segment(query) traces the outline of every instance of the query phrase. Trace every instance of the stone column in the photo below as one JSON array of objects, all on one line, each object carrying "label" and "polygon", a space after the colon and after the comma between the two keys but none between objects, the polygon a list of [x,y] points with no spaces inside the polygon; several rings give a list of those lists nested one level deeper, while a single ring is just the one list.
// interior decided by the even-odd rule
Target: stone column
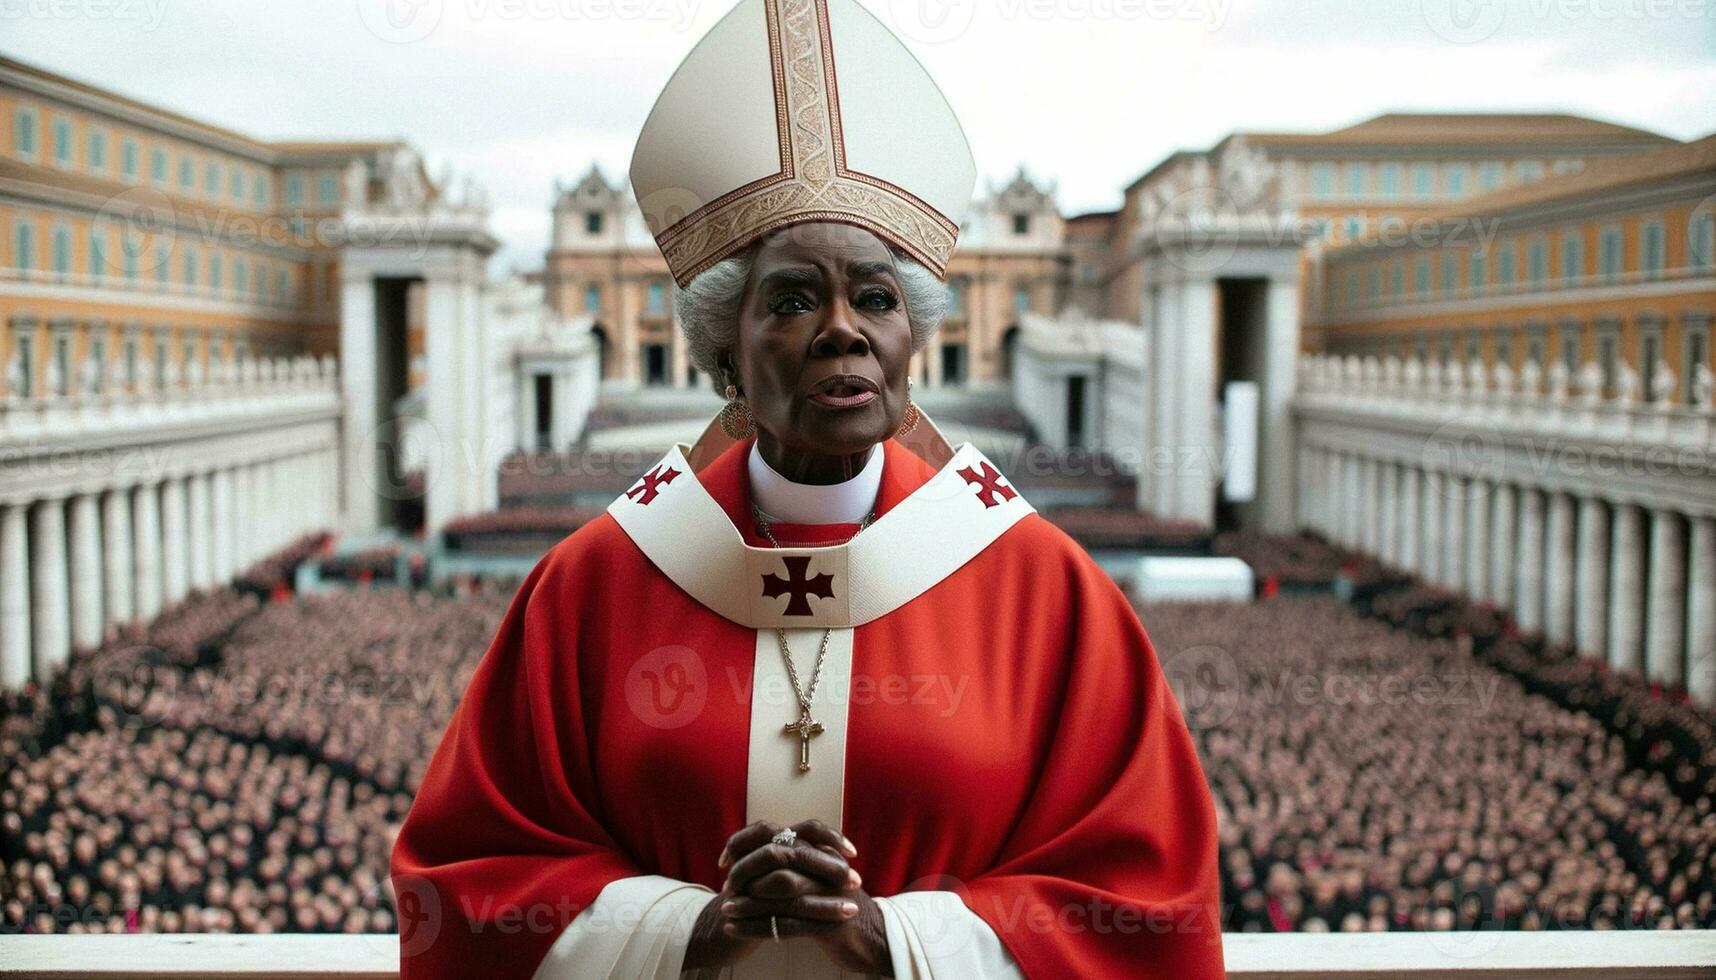
[{"label": "stone column", "polygon": [[1343,536],[1345,511],[1343,507],[1345,490],[1344,461],[1342,454],[1331,448],[1323,452],[1324,478],[1324,495],[1322,501],[1325,536],[1332,542],[1340,542]]},{"label": "stone column", "polygon": [[188,493],[189,580],[192,587],[201,590],[207,590],[214,585],[212,542],[212,506],[209,473],[191,474],[187,481]]},{"label": "stone column", "polygon": [[1361,547],[1364,552],[1374,558],[1381,551],[1381,525],[1379,504],[1381,495],[1380,463],[1376,458],[1368,457],[1360,460]]},{"label": "stone column", "polygon": [[1401,570],[1417,573],[1421,568],[1423,552],[1420,495],[1423,476],[1420,470],[1409,464],[1402,464],[1399,502],[1401,537],[1398,563]]},{"label": "stone column", "polygon": [[1494,485],[1484,477],[1474,477],[1467,483],[1465,504],[1466,516],[1464,569],[1465,573],[1464,590],[1475,602],[1490,598],[1489,570],[1490,566],[1488,551],[1491,545],[1489,521]]},{"label": "stone column", "polygon": [[234,493],[234,520],[233,524],[235,565],[235,575],[244,572],[253,563],[255,556],[255,528],[250,466],[240,465],[231,470]]},{"label": "stone column", "polygon": [[1439,503],[1444,509],[1444,549],[1442,584],[1451,590],[1460,591],[1464,586],[1465,530],[1466,498],[1470,490],[1466,478],[1450,474],[1445,481],[1445,492]]},{"label": "stone column", "polygon": [[1608,637],[1609,662],[1613,670],[1633,673],[1640,676],[1644,674],[1644,649],[1641,642],[1644,605],[1642,589],[1644,560],[1643,511],[1635,504],[1623,503],[1614,505],[1612,517],[1613,525],[1611,556]]},{"label": "stone column", "polygon": [[1543,585],[1544,525],[1543,495],[1533,487],[1521,487],[1519,491],[1518,537],[1519,547],[1515,557],[1516,621],[1522,630],[1540,633],[1544,628]]},{"label": "stone column", "polygon": [[33,512],[32,579],[35,673],[38,681],[46,682],[56,668],[67,659],[70,648],[70,629],[66,548],[65,504],[63,500],[51,499],[38,502]]},{"label": "stone column", "polygon": [[1378,546],[1378,556],[1391,567],[1399,567],[1399,508],[1398,501],[1401,470],[1399,464],[1389,461],[1379,462],[1380,474],[1380,490],[1377,501],[1379,510],[1380,536]]},{"label": "stone column", "polygon": [[340,378],[343,389],[343,446],[346,453],[343,508],[349,528],[356,533],[371,532],[381,527],[381,502],[376,488],[384,486],[382,455],[378,427],[382,419],[377,386],[377,301],[374,278],[369,269],[348,265],[342,268],[343,277],[340,310]]},{"label": "stone column", "polygon": [[160,485],[151,483],[138,486],[132,496],[133,511],[132,515],[134,572],[136,588],[135,617],[147,623],[159,614],[163,606],[162,575],[162,551]]},{"label": "stone column", "polygon": [[1716,517],[1698,516],[1690,519],[1690,546],[1687,595],[1689,603],[1687,689],[1697,702],[1707,707],[1716,707]]},{"label": "stone column", "polygon": [[1676,687],[1684,681],[1686,664],[1682,655],[1685,621],[1685,550],[1678,516],[1669,511],[1655,510],[1650,514],[1651,551],[1647,582],[1646,651],[1650,679]]},{"label": "stone column", "polygon": [[79,494],[70,500],[69,510],[71,641],[74,647],[93,650],[101,641],[104,627],[102,600],[103,596],[99,506],[94,494]]},{"label": "stone column", "polygon": [[108,622],[122,625],[131,622],[135,615],[136,590],[134,576],[131,496],[129,490],[122,488],[108,491],[103,497],[103,531],[102,554],[104,565],[104,605]]},{"label": "stone column", "polygon": [[1516,491],[1512,484],[1500,483],[1495,486],[1492,498],[1489,541],[1490,553],[1490,597],[1499,608],[1512,609],[1515,601],[1514,582],[1515,552],[1515,515]]},{"label": "stone column", "polygon": [[[1156,292],[1152,312],[1154,328],[1150,336],[1150,375],[1148,381],[1152,387],[1153,405],[1152,420],[1154,428],[1145,467],[1154,511],[1160,517],[1171,518],[1179,513],[1175,475],[1179,425],[1178,420],[1184,380],[1178,375],[1180,322],[1180,290],[1184,287],[1176,282],[1161,283]],[[1339,486],[1330,484],[1331,499]],[[1338,456],[1331,452],[1331,465]],[[1331,541],[1339,537],[1331,531]]]},{"label": "stone column", "polygon": [[161,493],[161,549],[163,602],[168,608],[183,599],[188,591],[189,577],[187,515],[185,481],[183,477],[170,477],[163,482]]},{"label": "stone column", "polygon": [[0,504],[0,687],[13,691],[29,681],[32,671],[31,639],[32,635],[27,505],[16,503]]},{"label": "stone column", "polygon": [[215,582],[222,585],[230,583],[234,577],[236,564],[234,550],[231,469],[223,468],[214,471],[209,477],[210,495],[210,527],[211,573]]},{"label": "stone column", "polygon": [[1573,601],[1575,584],[1575,552],[1574,501],[1566,492],[1555,491],[1549,495],[1548,529],[1545,564],[1546,637],[1554,644],[1568,646],[1574,643]]},{"label": "stone column", "polygon": [[1179,515],[1204,527],[1214,526],[1214,501],[1219,465],[1215,418],[1216,380],[1216,339],[1215,284],[1211,279],[1186,282],[1181,293],[1182,310],[1181,334],[1178,340],[1180,360],[1178,419],[1181,460],[1177,467],[1178,487],[1176,494]]},{"label": "stone column", "polygon": [[1293,430],[1291,402],[1296,386],[1300,341],[1298,276],[1296,272],[1290,275],[1270,277],[1268,284],[1265,329],[1265,350],[1260,388],[1259,464],[1258,477],[1259,507],[1264,528],[1272,533],[1288,533],[1294,505],[1289,492],[1295,487],[1290,477]]},{"label": "stone column", "polygon": [[1443,559],[1445,552],[1443,521],[1444,513],[1442,502],[1446,493],[1444,473],[1432,471],[1426,471],[1421,492],[1420,508],[1422,521],[1422,557],[1420,565],[1420,575],[1426,583],[1440,583],[1443,578]]},{"label": "stone column", "polygon": [[1606,634],[1608,595],[1609,543],[1610,533],[1607,509],[1601,498],[1588,495],[1580,499],[1578,519],[1578,572],[1575,641],[1579,654],[1603,658],[1607,656]]}]

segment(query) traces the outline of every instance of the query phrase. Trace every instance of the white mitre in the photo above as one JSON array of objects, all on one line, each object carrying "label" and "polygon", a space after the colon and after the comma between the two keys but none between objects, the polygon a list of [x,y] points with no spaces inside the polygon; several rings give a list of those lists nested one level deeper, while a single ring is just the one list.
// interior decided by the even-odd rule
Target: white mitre
[{"label": "white mitre", "polygon": [[705,269],[779,228],[806,221],[838,221],[867,229],[944,277],[975,182],[975,165],[967,140],[949,104],[930,76],[894,34],[855,0],[741,0],[690,52],[656,101],[636,144],[629,172],[636,199],[676,281],[683,286]]}]

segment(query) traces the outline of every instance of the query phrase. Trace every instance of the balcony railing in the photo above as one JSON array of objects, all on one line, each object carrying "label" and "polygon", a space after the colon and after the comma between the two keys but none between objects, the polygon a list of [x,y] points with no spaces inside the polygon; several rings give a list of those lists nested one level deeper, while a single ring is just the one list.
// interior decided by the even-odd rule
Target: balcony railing
[{"label": "balcony railing", "polygon": [[[1485,977],[1573,980],[1664,980],[1716,976],[1716,931],[1625,931],[1621,932],[1527,932],[1235,935],[1223,936],[1228,974],[1234,980],[1394,980],[1468,980]],[[51,980],[78,978],[196,978],[381,980],[397,977],[397,939],[390,935],[178,935],[110,936],[47,935],[39,936],[0,936],[0,977]]]}]

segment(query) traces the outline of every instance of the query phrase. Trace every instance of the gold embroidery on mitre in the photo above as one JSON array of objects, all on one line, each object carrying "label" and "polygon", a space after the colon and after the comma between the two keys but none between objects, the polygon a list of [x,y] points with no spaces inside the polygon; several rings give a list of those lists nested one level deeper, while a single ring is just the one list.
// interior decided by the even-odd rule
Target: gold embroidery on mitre
[{"label": "gold embroidery on mitre", "polygon": [[732,194],[695,211],[655,237],[677,284],[683,286],[710,266],[736,253],[763,235],[790,224],[813,220],[839,221],[864,227],[907,252],[940,278],[957,241],[958,225],[912,194],[882,179],[846,169],[839,129],[837,83],[832,63],[826,0],[766,0],[765,15],[771,22],[771,35],[778,34],[784,69],[786,112],[776,115],[790,120],[791,175],[787,180],[761,181],[749,193]]}]

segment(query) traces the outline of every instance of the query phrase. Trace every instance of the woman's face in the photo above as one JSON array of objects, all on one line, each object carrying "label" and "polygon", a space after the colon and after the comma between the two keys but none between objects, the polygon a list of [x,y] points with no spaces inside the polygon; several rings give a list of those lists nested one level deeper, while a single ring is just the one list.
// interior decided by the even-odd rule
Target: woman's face
[{"label": "woman's face", "polygon": [[866,230],[838,223],[809,223],[786,227],[761,241],[740,309],[736,347],[730,363],[759,430],[759,447],[767,461],[786,477],[798,479],[819,475],[834,479],[841,475],[826,473],[828,458],[859,459],[900,425],[907,402],[911,331],[893,255],[882,241]]}]

